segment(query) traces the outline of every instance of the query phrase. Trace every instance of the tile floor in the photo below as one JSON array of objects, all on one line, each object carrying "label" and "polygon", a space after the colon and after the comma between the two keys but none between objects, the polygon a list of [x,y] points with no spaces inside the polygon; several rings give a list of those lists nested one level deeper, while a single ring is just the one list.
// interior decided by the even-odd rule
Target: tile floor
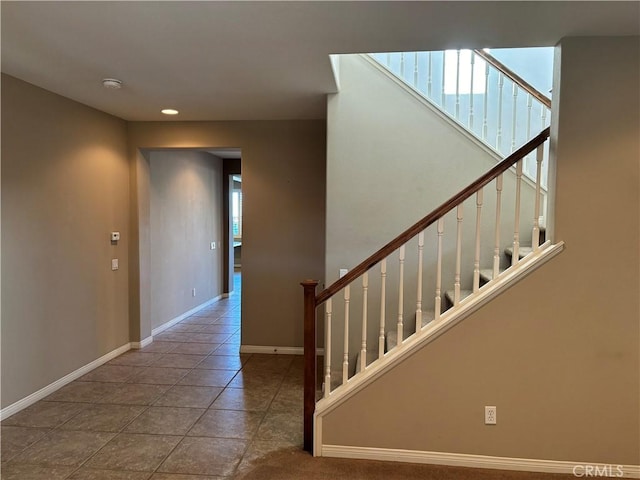
[{"label": "tile floor", "polygon": [[240,355],[240,295],[234,294],[189,317],[155,337],[153,343],[144,349],[128,351],[1,423],[1,480],[206,480],[236,477],[252,469],[257,459],[267,454],[293,448],[300,451],[302,444],[302,356]]},{"label": "tile floor", "polygon": [[234,295],[198,312],[157,336],[151,345],[141,350],[129,351],[1,423],[1,480],[314,480],[532,480],[570,478],[566,476],[483,470],[330,458],[313,458],[302,450],[303,361],[299,356],[239,355],[240,333],[240,312],[239,295]]}]

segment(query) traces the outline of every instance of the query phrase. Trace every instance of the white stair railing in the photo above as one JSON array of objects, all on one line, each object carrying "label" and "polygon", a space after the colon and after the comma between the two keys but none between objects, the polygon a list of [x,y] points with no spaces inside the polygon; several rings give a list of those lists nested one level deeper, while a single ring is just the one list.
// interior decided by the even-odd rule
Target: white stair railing
[{"label": "white stair railing", "polygon": [[[528,83],[484,50],[450,50],[438,52],[369,53],[371,58],[437,107],[504,158],[515,150],[516,146],[531,138],[531,131],[539,131],[549,126],[551,101]],[[536,161],[531,154],[523,160],[523,173],[534,182],[536,177]],[[544,190],[547,186],[547,154],[543,158],[541,185]],[[474,120],[482,116],[482,123]]]},{"label": "white stair railing", "polygon": [[[411,337],[423,335],[424,321],[445,322],[455,318],[456,313],[474,297],[480,295],[494,283],[513,269],[517,269],[522,259],[516,247],[509,267],[500,271],[500,224],[511,221],[508,227],[513,234],[511,240],[514,247],[519,244],[520,218],[533,218],[531,255],[537,255],[543,247],[539,245],[540,186],[541,182],[540,168],[544,146],[550,136],[547,128],[481,177],[397,237],[316,296],[317,281],[304,281],[305,296],[305,448],[310,447],[313,438],[308,437],[313,414],[316,388],[315,345],[316,310],[324,304],[325,336],[324,397],[328,399],[354,378],[365,373],[368,368],[367,332],[371,331],[378,342],[378,352],[371,364],[383,360]],[[501,218],[503,198],[501,194],[505,181],[516,182],[511,187],[516,190],[521,181],[522,160],[535,150],[538,163],[534,200],[527,206],[532,210],[529,217],[521,215],[522,202],[518,193],[514,200],[514,215],[507,219]],[[431,238],[436,248],[435,300],[432,312],[423,312],[423,255],[426,238]],[[393,277],[397,284],[397,322],[389,331],[385,327],[388,275],[387,268],[389,257],[395,257],[398,267],[397,276]],[[477,210],[472,241],[465,247],[462,240],[464,218],[462,205],[468,198],[475,202]],[[497,202],[494,218],[481,218],[484,188],[494,182]],[[362,296],[361,332],[350,332],[351,317],[352,297],[357,289]],[[380,278],[380,285],[375,287],[380,299],[380,315],[370,318],[369,299],[373,293],[370,280],[374,278]],[[416,307],[415,328],[405,337],[405,310],[405,300]],[[340,309],[336,304],[341,296],[344,308],[342,338],[334,338],[332,331]],[[342,371],[333,376],[331,352],[342,341]],[[418,286],[415,299],[405,299],[406,293],[407,270],[421,279],[412,278]],[[482,221],[486,222],[486,232],[495,233],[495,238],[486,238],[491,256],[481,257]],[[448,214],[456,225],[455,235],[450,238],[449,247],[445,248],[445,224]],[[480,267],[482,263],[491,265],[492,278],[484,285],[480,284]],[[416,254],[418,269],[404,269],[410,249]],[[453,297],[441,296],[446,278],[453,282]],[[352,333],[354,342],[361,347],[355,351],[360,363],[349,354]],[[384,344],[394,334],[396,346],[387,353]],[[514,177],[504,173],[516,163],[518,174]],[[380,263],[380,276],[368,274]],[[362,289],[350,288],[357,281],[361,281]],[[455,252],[447,257],[444,251]],[[463,290],[464,285],[470,286],[470,290]],[[472,252],[465,256],[465,248]]]}]

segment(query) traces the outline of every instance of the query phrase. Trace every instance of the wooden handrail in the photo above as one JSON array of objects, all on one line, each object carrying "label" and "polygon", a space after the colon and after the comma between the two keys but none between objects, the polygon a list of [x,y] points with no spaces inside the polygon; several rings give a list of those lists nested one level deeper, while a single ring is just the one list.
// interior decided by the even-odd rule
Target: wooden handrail
[{"label": "wooden handrail", "polygon": [[520,160],[546,141],[550,134],[550,128],[548,127],[542,132],[503,160],[485,174],[476,180],[464,189],[452,197],[370,256],[316,296],[315,301],[316,308],[363,274],[436,221],[445,214],[460,204]]},{"label": "wooden handrail", "polygon": [[487,62],[497,69],[542,103],[549,108],[551,108],[551,99],[539,91],[497,59],[488,53],[480,49],[474,49],[473,51]]}]

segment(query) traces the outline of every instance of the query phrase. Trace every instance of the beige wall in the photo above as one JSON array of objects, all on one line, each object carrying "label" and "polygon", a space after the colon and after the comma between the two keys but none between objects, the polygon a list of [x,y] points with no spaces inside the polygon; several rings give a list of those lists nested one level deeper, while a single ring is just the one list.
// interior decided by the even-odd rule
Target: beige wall
[{"label": "beige wall", "polygon": [[[326,279],[330,282],[337,280],[340,267],[350,269],[497,164],[498,158],[466,135],[458,127],[404,89],[359,55],[340,56],[341,92],[330,96],[328,105],[327,170],[327,212]],[[476,196],[464,203],[461,288],[472,289],[475,242]],[[481,268],[492,267],[495,239],[495,182],[485,187],[481,234]],[[417,284],[417,241],[412,241],[406,249],[404,309],[407,313],[404,320],[405,337],[414,332]],[[423,288],[423,311],[434,311],[437,242],[436,225],[425,232]],[[509,171],[504,176],[502,199],[501,243],[503,247],[513,241],[515,193],[515,172]],[[442,278],[443,291],[453,289],[455,268],[456,211],[446,215]],[[377,352],[379,306],[379,266],[370,274],[368,346]],[[520,231],[523,245],[531,245],[534,193],[530,183],[522,182]],[[352,288],[350,346],[352,367],[361,345],[361,311],[360,288]],[[387,318],[397,319],[397,289],[387,289]],[[342,328],[334,334],[334,365],[340,370],[342,351]],[[389,285],[397,285],[398,265],[397,254],[389,258],[387,270]],[[337,325],[343,323],[340,308],[333,316]],[[507,268],[506,257],[502,256],[503,268]]]},{"label": "beige wall", "polygon": [[[192,307],[188,297],[183,305],[152,303],[163,289],[176,290],[177,286],[152,285],[152,274],[163,268],[154,260],[150,241],[163,248],[151,220],[151,150],[172,147],[237,147],[243,149],[244,220],[243,249],[243,345],[302,346],[302,298],[301,279],[323,277],[325,177],[325,126],[323,121],[128,123],[13,78],[2,75],[2,147],[2,407],[8,406],[122,345],[147,338],[154,327]],[[190,272],[200,277],[195,306],[222,292],[220,264],[211,266],[211,278],[204,272]],[[121,240],[116,246],[109,243],[109,232],[121,231]],[[120,270],[111,272],[111,258],[119,258]],[[219,219],[213,219],[211,229],[222,228]],[[222,174],[217,166],[211,178]],[[190,294],[192,287],[179,286]]]},{"label": "beige wall", "polygon": [[[639,161],[640,155],[639,38],[574,38],[561,41],[561,72],[553,91],[557,112],[553,135],[557,158],[557,188],[555,238],[566,242],[566,251],[553,260],[326,416],[323,425],[324,443],[515,457],[638,465],[640,461],[639,271]],[[498,426],[483,425],[483,405],[497,405]]]},{"label": "beige wall", "polygon": [[[128,220],[129,199],[126,125],[124,121],[38,88],[9,76],[2,76],[2,408],[7,406],[128,342]],[[110,243],[110,231],[121,231],[121,241],[115,246]],[[111,272],[111,258],[119,258],[120,270]]]},{"label": "beige wall", "polygon": [[[223,275],[222,266],[222,248],[210,249],[210,242],[224,242],[222,230],[223,217],[222,204],[222,159],[205,152],[178,150],[150,151],[150,224],[151,266],[150,307],[152,328],[156,328],[190,310],[222,294]],[[196,295],[192,295],[192,288],[196,288]]]},{"label": "beige wall", "polygon": [[325,126],[323,121],[249,121],[245,122],[134,122],[129,124],[129,154],[132,161],[132,185],[137,205],[132,204],[132,217],[136,217],[140,228],[132,248],[131,298],[136,299],[140,291],[141,304],[132,306],[134,335],[144,339],[151,333],[149,273],[151,269],[149,223],[149,179],[148,162],[139,149],[233,147],[242,149],[243,207],[243,291],[242,344],[268,346],[302,346],[302,289],[298,283],[308,277],[321,279],[323,275],[325,191]]}]

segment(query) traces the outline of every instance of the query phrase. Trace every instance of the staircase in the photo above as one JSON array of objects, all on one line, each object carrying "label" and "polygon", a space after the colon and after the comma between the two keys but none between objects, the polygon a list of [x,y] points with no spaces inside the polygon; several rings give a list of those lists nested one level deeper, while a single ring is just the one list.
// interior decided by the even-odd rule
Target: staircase
[{"label": "staircase", "polygon": [[[397,362],[417,349],[422,347],[561,251],[562,243],[554,245],[546,239],[546,231],[540,220],[545,214],[543,165],[549,136],[548,126],[519,148],[515,148],[517,112],[515,100],[512,105],[511,153],[493,168],[403,232],[320,293],[316,293],[317,281],[304,281],[305,343],[305,366],[304,437],[305,449],[311,452],[321,441],[321,432],[314,430],[314,422],[383,374]],[[320,310],[325,328],[324,343],[323,390],[321,399],[316,399],[316,326]],[[515,191],[514,215],[506,219],[503,213],[502,191],[507,187]],[[480,138],[487,141],[490,129],[486,106]],[[500,148],[503,129],[500,114],[496,128],[496,145]],[[465,210],[475,209],[475,215],[470,215],[472,228],[464,228]],[[506,223],[513,234],[507,243],[500,233]],[[531,198],[531,211],[522,211],[527,195]],[[461,97],[457,94],[455,113],[460,117]],[[410,292],[405,289],[405,283],[417,286]],[[474,129],[473,112],[468,123]],[[542,94],[534,92],[528,98],[536,98]],[[472,113],[474,100],[467,102]],[[360,346],[354,353],[352,345],[356,343]],[[435,270],[434,279],[427,273]]]}]

